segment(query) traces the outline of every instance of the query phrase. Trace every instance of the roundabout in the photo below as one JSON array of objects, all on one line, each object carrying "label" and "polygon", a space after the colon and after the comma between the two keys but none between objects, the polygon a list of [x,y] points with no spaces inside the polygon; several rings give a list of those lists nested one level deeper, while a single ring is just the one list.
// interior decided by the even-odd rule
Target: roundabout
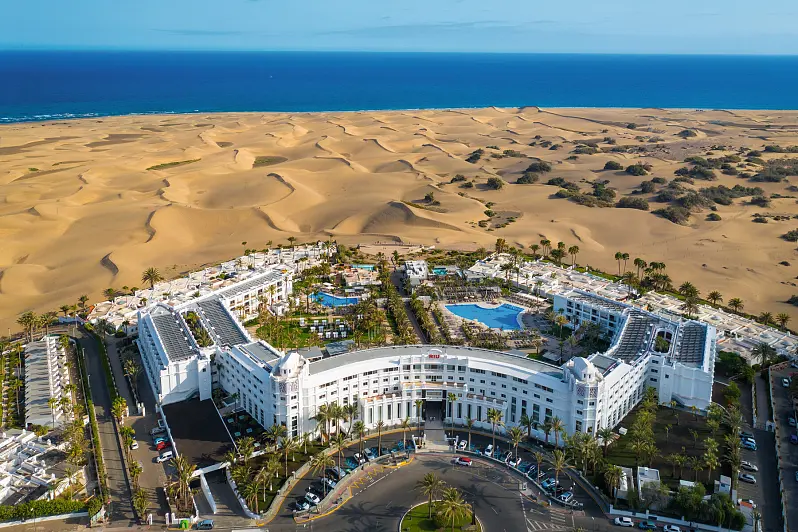
[{"label": "roundabout", "polygon": [[446,511],[440,512],[441,508],[435,508],[438,503],[445,503],[436,499],[433,503],[433,517],[429,518],[429,503],[422,503],[413,507],[403,516],[399,528],[400,532],[421,532],[434,531],[443,528],[456,532],[461,531],[470,531],[481,532],[482,528],[478,519],[468,503],[464,503],[461,514],[451,514],[451,519],[445,515]]},{"label": "roundabout", "polygon": [[[411,509],[428,504],[428,497],[419,486],[425,475],[432,474],[443,483],[442,488],[456,488],[469,508],[461,530],[518,531],[527,530],[527,514],[534,511],[544,515],[548,510],[540,507],[519,493],[519,481],[509,473],[483,460],[474,460],[473,466],[466,467],[453,464],[453,454],[419,453],[409,464],[398,468],[372,469],[358,485],[351,490],[351,497],[336,510],[326,515],[317,517],[299,525],[294,522],[290,505],[284,505],[277,517],[266,526],[270,531],[323,529],[336,531],[369,532],[406,530],[410,532],[443,529],[450,530],[450,525],[436,528],[428,518],[428,508],[417,516]],[[474,509],[479,524],[472,530],[470,507]],[[304,488],[297,486],[295,495],[301,494]],[[435,494],[435,500],[442,497]],[[428,519],[421,519],[424,514]]]}]

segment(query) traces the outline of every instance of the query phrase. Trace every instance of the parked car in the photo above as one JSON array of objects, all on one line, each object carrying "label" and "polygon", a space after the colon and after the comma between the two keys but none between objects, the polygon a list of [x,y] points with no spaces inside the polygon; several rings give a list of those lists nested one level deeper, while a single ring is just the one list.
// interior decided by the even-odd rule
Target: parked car
[{"label": "parked car", "polygon": [[751,441],[752,440],[744,440],[742,443],[743,448],[748,450],[757,451],[757,447],[756,443]]},{"label": "parked car", "polygon": [[795,427],[796,425],[796,421],[795,417],[792,416],[788,416],[788,425],[792,427]]},{"label": "parked car", "polygon": [[374,460],[376,457],[375,453],[374,453],[369,449],[368,448],[364,450],[364,454],[367,460],[370,461]]},{"label": "parked car", "polygon": [[196,528],[198,530],[211,530],[214,528],[214,524],[213,520],[209,519],[206,519],[201,521],[197,523]]},{"label": "parked car", "polygon": [[545,490],[549,490],[554,488],[556,485],[556,480],[553,478],[547,478],[541,485]]},{"label": "parked car", "polygon": [[355,453],[354,455],[354,459],[356,460],[358,464],[364,464],[366,461],[365,457],[361,454],[359,453]]},{"label": "parked car", "polygon": [[328,487],[326,488],[333,489],[337,484],[338,483],[328,477],[326,477],[322,479],[322,483]]},{"label": "parked car", "polygon": [[153,439],[153,444],[156,445],[159,443],[168,440],[164,437],[158,437]]},{"label": "parked car", "polygon": [[563,502],[569,502],[573,497],[573,493],[569,491],[566,491],[559,495],[559,500]]},{"label": "parked car", "polygon": [[166,432],[166,429],[161,427],[155,427],[157,428],[153,428],[150,432],[150,434],[154,436],[160,434],[162,434]]},{"label": "parked car", "polygon": [[752,484],[756,484],[756,479],[753,475],[746,473],[739,473],[738,478],[740,481]]},{"label": "parked car", "polygon": [[793,432],[790,436],[790,442],[791,444],[798,445],[798,434],[794,433]]},{"label": "parked car", "polygon": [[162,463],[167,461],[173,458],[174,454],[172,450],[166,450],[157,457],[156,458],[156,462],[158,463]]},{"label": "parked car", "polygon": [[645,520],[647,521],[642,521],[638,524],[638,528],[642,530],[656,530],[657,526],[655,525],[657,524],[652,521],[651,521]]},{"label": "parked car", "polygon": [[469,467],[473,465],[473,463],[471,459],[467,457],[456,457],[453,462],[457,465],[467,466]]},{"label": "parked car", "polygon": [[138,442],[134,440],[130,445],[130,449],[133,450],[139,449]]},{"label": "parked car", "polygon": [[737,506],[745,504],[749,506],[753,509],[756,509],[757,507],[756,503],[751,499],[738,499],[737,502]]},{"label": "parked car", "polygon": [[295,503],[295,509],[298,511],[303,511],[308,510],[310,506],[306,499],[302,498],[304,499],[298,499]]},{"label": "parked car", "polygon": [[681,532],[681,528],[675,525],[664,525],[663,527],[663,531],[666,532]]},{"label": "parked car", "polygon": [[754,439],[754,435],[751,433],[742,431],[739,433],[739,437],[742,439]]},{"label": "parked car", "polygon": [[618,517],[614,519],[614,524],[618,526],[625,527],[631,527],[635,526],[631,518],[627,517]]},{"label": "parked car", "polygon": [[489,444],[483,452],[484,456],[492,456],[493,452],[493,445],[491,444]]},{"label": "parked car", "polygon": [[459,450],[465,450],[468,444],[467,440],[464,439],[459,441],[458,446]]},{"label": "parked car", "polygon": [[785,388],[789,388],[790,384],[790,380],[787,378],[783,378],[782,381],[782,386]]},{"label": "parked car", "polygon": [[334,480],[339,481],[345,476],[346,476],[346,472],[341,469],[337,467],[331,467],[326,469],[325,473],[329,476],[332,476]]},{"label": "parked car", "polygon": [[758,467],[754,464],[748,461],[741,461],[741,465],[742,469],[749,471],[756,472],[758,472]]},{"label": "parked car", "polygon": [[522,460],[521,456],[517,458],[510,458],[507,462],[507,464],[513,467],[517,467],[522,461]]},{"label": "parked car", "polygon": [[167,441],[162,441],[164,442],[160,442],[156,447],[156,450],[160,451],[169,448],[171,448],[171,442]]},{"label": "parked car", "polygon": [[309,492],[306,492],[305,497],[310,504],[314,505],[318,505],[321,501],[320,497],[311,491],[307,491]]}]

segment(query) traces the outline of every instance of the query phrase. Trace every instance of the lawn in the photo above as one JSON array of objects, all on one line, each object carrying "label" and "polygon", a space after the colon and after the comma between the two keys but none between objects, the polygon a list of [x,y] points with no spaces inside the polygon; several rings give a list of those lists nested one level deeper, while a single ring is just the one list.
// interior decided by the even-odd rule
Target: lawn
[{"label": "lawn", "polygon": [[[435,524],[434,520],[428,517],[429,512],[428,503],[424,503],[410,510],[410,511],[403,519],[400,525],[401,532],[420,532],[435,531],[440,529],[448,531],[452,529],[450,525],[440,528]],[[471,523],[471,514],[470,510],[465,518],[455,522],[454,532],[470,530],[482,531],[478,521],[476,526],[472,528]]]},{"label": "lawn", "polygon": [[[659,406],[653,428],[657,451],[648,464],[645,457],[637,464],[635,452],[630,448],[630,434],[623,436],[609,447],[607,461],[616,465],[633,468],[638,465],[652,467],[660,471],[661,480],[673,488],[678,487],[680,479],[695,481],[695,473],[685,465],[680,469],[677,465],[674,477],[674,467],[666,458],[672,454],[683,454],[690,457],[702,458],[705,451],[704,441],[713,437],[711,429],[707,425],[707,418],[680,410]],[[719,457],[722,464],[720,468],[712,471],[712,478],[708,480],[708,472],[705,468],[699,472],[698,480],[711,485],[711,480],[715,480],[722,474],[729,475],[731,470],[723,460],[724,452],[724,439],[726,428],[722,425],[714,437],[720,448]],[[631,429],[640,410],[638,406],[621,422],[620,426]],[[691,431],[695,431],[695,436]]]}]

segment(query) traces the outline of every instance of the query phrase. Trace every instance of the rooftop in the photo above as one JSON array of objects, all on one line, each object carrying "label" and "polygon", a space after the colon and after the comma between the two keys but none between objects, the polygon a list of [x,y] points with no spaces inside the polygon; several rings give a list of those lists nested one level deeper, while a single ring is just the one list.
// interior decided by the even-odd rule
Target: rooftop
[{"label": "rooftop", "polygon": [[178,321],[177,317],[167,308],[161,305],[157,305],[150,313],[151,319],[160,338],[169,360],[173,362],[185,360],[193,357],[197,353],[192,348],[186,332]]},{"label": "rooftop", "polygon": [[207,321],[211,328],[210,333],[217,338],[217,344],[226,346],[230,346],[248,342],[249,338],[243,333],[236,322],[224,307],[218,297],[214,297],[198,302],[198,306],[203,316]]},{"label": "rooftop", "polygon": [[273,269],[262,274],[256,275],[251,278],[222,289],[217,292],[217,297],[227,299],[231,299],[241,294],[250,292],[254,288],[260,285],[274,283],[281,279],[286,275],[283,271]]},{"label": "rooftop", "polygon": [[631,311],[628,316],[620,338],[615,349],[611,355],[627,363],[634,360],[647,351],[653,334],[657,319],[641,312]]},{"label": "rooftop", "polygon": [[280,354],[271,350],[262,342],[252,342],[250,343],[236,346],[239,350],[251,356],[258,361],[271,366],[280,358]]},{"label": "rooftop", "polygon": [[406,345],[383,347],[349,352],[310,363],[309,374],[314,375],[342,366],[385,357],[420,356],[427,354],[433,349],[442,351],[443,355],[468,358],[472,357],[491,362],[518,366],[532,372],[550,375],[558,378],[562,378],[562,371],[560,367],[523,356],[514,355],[510,353],[464,346],[407,345]]},{"label": "rooftop", "polygon": [[[53,335],[27,344],[25,350],[25,424],[51,425],[53,421],[53,413],[48,404],[50,397],[60,397],[61,393],[62,363],[58,359],[63,353],[57,345],[57,339]],[[57,408],[55,417],[56,421],[61,416],[60,408]],[[68,378],[65,373],[63,378]],[[64,385],[69,384],[65,380]]]},{"label": "rooftop", "polygon": [[689,322],[681,327],[679,335],[679,340],[674,351],[673,358],[682,363],[700,365],[703,363],[707,334],[707,327],[697,322]]}]

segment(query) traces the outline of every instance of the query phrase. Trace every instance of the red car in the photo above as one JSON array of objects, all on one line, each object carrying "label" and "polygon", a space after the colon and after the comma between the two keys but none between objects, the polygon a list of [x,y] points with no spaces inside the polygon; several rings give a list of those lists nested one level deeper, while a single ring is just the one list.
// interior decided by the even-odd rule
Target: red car
[{"label": "red car", "polygon": [[161,441],[163,442],[159,442],[156,446],[156,450],[160,451],[171,447],[171,443],[168,441]]}]

